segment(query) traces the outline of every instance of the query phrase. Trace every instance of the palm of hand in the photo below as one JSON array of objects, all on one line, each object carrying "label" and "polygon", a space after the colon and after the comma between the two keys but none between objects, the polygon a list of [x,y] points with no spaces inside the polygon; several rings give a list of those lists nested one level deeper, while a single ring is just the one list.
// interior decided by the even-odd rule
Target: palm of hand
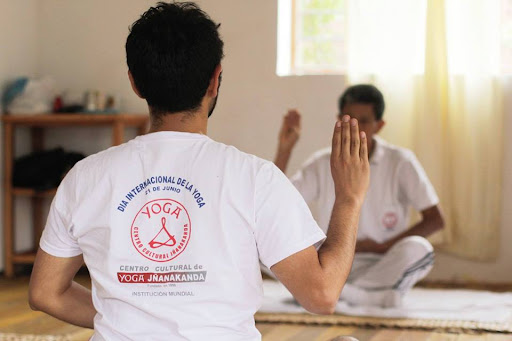
[{"label": "palm of hand", "polygon": [[279,141],[281,148],[287,149],[292,148],[300,137],[301,121],[301,117],[297,110],[290,110],[283,119],[283,124],[282,124],[279,136]]}]

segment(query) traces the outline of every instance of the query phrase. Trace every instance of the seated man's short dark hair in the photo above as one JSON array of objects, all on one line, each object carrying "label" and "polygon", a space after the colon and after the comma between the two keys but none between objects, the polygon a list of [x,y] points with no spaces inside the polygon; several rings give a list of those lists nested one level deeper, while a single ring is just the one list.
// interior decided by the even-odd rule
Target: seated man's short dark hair
[{"label": "seated man's short dark hair", "polygon": [[385,106],[384,99],[382,94],[375,86],[368,84],[358,84],[360,85],[355,85],[348,88],[345,91],[340,97],[338,102],[338,106],[340,114],[345,105],[354,103],[371,104],[373,105],[376,120],[381,120],[384,112]]},{"label": "seated man's short dark hair", "polygon": [[200,107],[202,99],[205,95],[215,68],[219,65],[223,56],[223,43],[217,30],[220,25],[212,21],[209,16],[195,4],[190,2],[176,3],[169,3],[159,2],[156,6],[149,9],[130,27],[130,33],[126,42],[126,53],[128,66],[140,95],[147,100],[152,115],[158,116],[164,114],[185,111],[194,112]]}]

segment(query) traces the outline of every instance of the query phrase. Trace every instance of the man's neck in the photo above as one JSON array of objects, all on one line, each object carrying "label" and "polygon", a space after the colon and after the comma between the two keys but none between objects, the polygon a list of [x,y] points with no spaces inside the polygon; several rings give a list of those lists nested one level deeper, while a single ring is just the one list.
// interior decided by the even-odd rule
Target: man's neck
[{"label": "man's neck", "polygon": [[154,119],[150,114],[151,122],[149,132],[170,131],[194,133],[207,135],[207,114],[198,111],[193,113],[187,112],[181,112],[163,115],[162,115],[160,119]]}]

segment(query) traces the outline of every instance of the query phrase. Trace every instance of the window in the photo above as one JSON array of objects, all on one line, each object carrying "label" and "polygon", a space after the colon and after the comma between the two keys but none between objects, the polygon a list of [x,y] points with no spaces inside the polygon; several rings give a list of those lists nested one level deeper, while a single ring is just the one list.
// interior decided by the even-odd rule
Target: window
[{"label": "window", "polygon": [[278,56],[277,71],[278,75],[289,75],[339,73],[344,73],[346,65],[345,40],[346,12],[346,0],[279,0],[278,13],[279,18],[278,29]]},{"label": "window", "polygon": [[[277,74],[281,76],[294,75],[321,74],[415,74],[420,75],[424,73],[427,36],[431,44],[441,38],[431,30],[427,31],[427,0],[387,0],[383,1],[367,0],[278,0],[278,19]],[[512,0],[443,0],[444,18],[430,19],[430,25],[441,25],[443,19],[446,32],[446,50],[450,74],[483,73],[490,72],[494,74],[512,74]]]}]

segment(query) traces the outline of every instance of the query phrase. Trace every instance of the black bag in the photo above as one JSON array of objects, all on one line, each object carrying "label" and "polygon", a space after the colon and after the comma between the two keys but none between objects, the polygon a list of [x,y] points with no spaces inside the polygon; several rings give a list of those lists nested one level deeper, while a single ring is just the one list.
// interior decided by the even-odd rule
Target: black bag
[{"label": "black bag", "polygon": [[36,190],[45,190],[58,187],[65,174],[72,168],[74,164],[85,157],[83,154],[74,152],[66,152],[60,147],[55,149],[36,152],[26,155],[15,160],[13,172],[13,186],[17,187],[32,188]]}]

